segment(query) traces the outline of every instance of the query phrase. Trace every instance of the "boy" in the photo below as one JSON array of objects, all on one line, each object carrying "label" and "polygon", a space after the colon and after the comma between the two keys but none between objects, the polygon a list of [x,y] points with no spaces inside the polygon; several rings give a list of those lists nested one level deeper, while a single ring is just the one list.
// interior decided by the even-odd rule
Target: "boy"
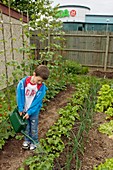
[{"label": "boy", "polygon": [[26,134],[30,136],[35,142],[34,144],[29,138],[25,137],[24,136],[25,141],[23,143],[23,148],[26,149],[34,150],[36,147],[37,142],[38,144],[38,118],[39,112],[42,106],[42,101],[46,93],[47,88],[43,81],[48,79],[49,75],[49,69],[44,65],[39,65],[35,70],[33,74],[33,76],[28,76],[24,78],[18,83],[16,96],[17,100],[17,103],[20,116],[22,116],[22,114],[25,114],[24,117],[28,122],[26,129]]}]

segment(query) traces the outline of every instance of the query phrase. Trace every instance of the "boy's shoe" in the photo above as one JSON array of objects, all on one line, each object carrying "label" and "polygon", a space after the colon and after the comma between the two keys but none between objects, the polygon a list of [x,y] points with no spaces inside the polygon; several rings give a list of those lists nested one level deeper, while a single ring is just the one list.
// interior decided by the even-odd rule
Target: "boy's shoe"
[{"label": "boy's shoe", "polygon": [[32,143],[30,145],[30,150],[35,150],[36,149],[36,145]]},{"label": "boy's shoe", "polygon": [[30,143],[31,142],[25,141],[24,140],[22,147],[24,149],[29,149]]}]

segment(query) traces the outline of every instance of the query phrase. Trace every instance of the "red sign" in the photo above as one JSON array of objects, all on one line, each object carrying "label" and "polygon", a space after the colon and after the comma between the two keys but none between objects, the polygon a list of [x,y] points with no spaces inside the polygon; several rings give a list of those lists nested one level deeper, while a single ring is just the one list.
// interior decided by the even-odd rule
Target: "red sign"
[{"label": "red sign", "polygon": [[71,10],[70,13],[71,17],[74,17],[76,15],[76,11],[75,10]]}]

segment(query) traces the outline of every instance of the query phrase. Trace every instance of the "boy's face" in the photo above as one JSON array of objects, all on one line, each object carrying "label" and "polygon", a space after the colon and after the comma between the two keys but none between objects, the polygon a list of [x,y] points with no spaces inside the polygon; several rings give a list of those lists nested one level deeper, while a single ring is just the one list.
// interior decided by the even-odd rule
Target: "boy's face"
[{"label": "boy's face", "polygon": [[42,84],[43,80],[40,76],[34,76],[34,80],[33,80],[35,84]]}]

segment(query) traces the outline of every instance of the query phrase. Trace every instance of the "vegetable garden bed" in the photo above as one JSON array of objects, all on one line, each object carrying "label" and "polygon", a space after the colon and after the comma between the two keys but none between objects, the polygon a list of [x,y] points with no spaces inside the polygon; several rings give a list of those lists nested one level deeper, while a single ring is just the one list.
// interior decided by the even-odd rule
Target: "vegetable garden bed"
[{"label": "vegetable garden bed", "polygon": [[[39,139],[45,137],[45,135],[48,130],[58,118],[57,110],[62,107],[63,107],[67,104],[68,98],[70,98],[71,97],[73,92],[74,92],[74,87],[72,86],[67,86],[67,89],[63,91],[62,91],[53,99],[48,104],[45,111],[41,111],[39,121]],[[33,154],[32,152],[28,151],[26,151],[22,150],[22,140],[17,140],[13,138],[12,138],[8,140],[7,141],[5,145],[1,151],[0,149],[0,169],[3,170],[7,170],[5,169],[11,170],[15,170],[19,168],[22,164],[25,159],[29,156]]]},{"label": "vegetable garden bed", "polygon": [[[93,170],[94,166],[98,166],[99,164],[103,162],[104,163],[107,158],[112,158],[113,156],[112,147],[113,149],[113,140],[109,138],[106,134],[103,134],[98,131],[98,126],[99,128],[100,124],[105,122],[105,114],[101,113],[96,113],[92,116],[90,120],[93,122],[91,130],[88,126],[87,127],[88,123],[84,116],[87,115],[91,116],[90,111],[92,112],[92,108],[94,103],[90,103],[94,100],[93,99],[94,96],[90,96],[90,100],[87,101],[89,102],[84,101],[84,109],[82,109],[83,118],[84,118],[83,122],[85,122],[86,120],[86,124],[82,123],[81,125],[79,120],[75,121],[75,123],[73,127],[70,132],[70,136],[68,136],[68,139],[64,134],[62,137],[63,143],[64,141],[65,146],[64,150],[60,153],[59,157],[54,160],[54,163],[53,170]],[[45,111],[42,111],[40,115],[39,130],[39,138],[46,138],[46,133],[50,127],[51,126],[59,119],[59,115],[57,113],[58,109],[63,107],[65,108],[69,100],[69,99],[76,90],[76,88],[70,85],[66,90],[62,91],[53,99],[49,102],[47,106]],[[22,164],[25,160],[27,158],[30,156],[36,155],[34,153],[29,151],[25,151],[21,149],[22,141],[23,140],[9,139],[4,146],[2,151],[0,151],[0,169],[3,170],[15,170],[22,166]],[[83,142],[81,142],[81,138],[77,138],[78,132],[83,138]],[[91,105],[89,111],[86,106],[87,106],[87,104]],[[27,170],[29,169],[29,166],[27,166],[23,167]],[[79,129],[80,125],[81,126],[81,131],[80,133]],[[79,142],[76,140],[80,139]],[[86,128],[83,127],[86,126]]]}]

